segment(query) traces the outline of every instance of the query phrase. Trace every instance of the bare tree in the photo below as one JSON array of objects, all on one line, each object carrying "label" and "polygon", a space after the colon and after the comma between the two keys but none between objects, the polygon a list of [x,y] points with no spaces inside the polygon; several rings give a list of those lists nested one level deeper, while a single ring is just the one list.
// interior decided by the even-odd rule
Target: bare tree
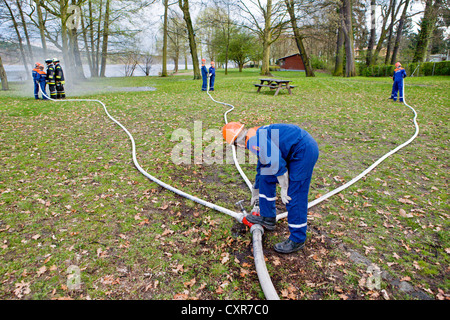
[{"label": "bare tree", "polygon": [[138,65],[140,69],[144,72],[147,77],[148,75],[149,77],[152,66],[154,60],[153,56],[150,52],[146,52],[142,54],[141,54],[139,63]]},{"label": "bare tree", "polygon": [[314,77],[315,75],[313,70],[307,53],[305,47],[303,43],[303,35],[301,34],[297,24],[297,19],[295,11],[294,0],[284,0],[288,12],[290,17],[291,27],[292,27],[296,43],[300,55],[303,61],[305,68],[305,72],[307,77]]},{"label": "bare tree", "polygon": [[376,0],[371,0],[370,3],[370,13],[371,11],[370,18],[370,25],[371,25],[368,45],[366,59],[366,65],[368,66],[372,63],[373,49],[375,43],[376,37]]},{"label": "bare tree", "polygon": [[243,16],[246,22],[244,26],[256,33],[259,37],[262,43],[263,49],[262,65],[261,70],[261,75],[271,75],[270,70],[270,47],[279,37],[289,22],[290,21],[285,19],[286,15],[286,11],[283,7],[281,1],[275,0],[267,0],[265,4],[258,0],[253,0],[243,1],[241,0],[239,5],[240,9],[244,14]]},{"label": "bare tree", "polygon": [[404,4],[403,12],[402,12],[397,28],[397,32],[395,41],[392,55],[390,64],[395,64],[397,59],[398,52],[400,47],[400,43],[404,24],[407,17],[407,13],[410,2],[410,0],[406,0]]},{"label": "bare tree", "polygon": [[29,70],[28,63],[26,57],[24,49],[22,42],[22,37],[19,29],[19,25],[17,22],[16,18],[16,14],[10,4],[8,4],[8,1],[4,0],[3,1],[7,9],[15,31],[17,37],[19,49],[22,60],[26,73],[26,74],[28,78],[30,73]]},{"label": "bare tree", "polygon": [[189,45],[192,59],[194,75],[194,80],[201,79],[198,57],[196,40],[195,39],[195,34],[191,17],[190,13],[189,0],[178,0],[179,6],[183,13],[183,17],[186,23],[187,31],[188,33]]},{"label": "bare tree", "polygon": [[414,53],[413,62],[424,62],[426,59],[428,49],[433,32],[436,27],[437,20],[440,9],[443,3],[443,0],[426,0],[424,15],[421,21],[417,44]]}]

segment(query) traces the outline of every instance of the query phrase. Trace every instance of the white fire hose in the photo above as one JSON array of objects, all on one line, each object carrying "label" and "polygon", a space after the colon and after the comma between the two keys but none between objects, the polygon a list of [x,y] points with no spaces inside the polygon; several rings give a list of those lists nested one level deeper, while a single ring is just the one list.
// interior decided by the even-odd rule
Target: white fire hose
[{"label": "white fire hose", "polygon": [[[132,156],[133,162],[137,169],[145,176],[152,181],[165,188],[179,195],[205,206],[233,217],[237,220],[242,223],[245,214],[241,212],[236,212],[214,204],[184,192],[165,183],[146,172],[139,164],[136,157],[136,150],[134,138],[131,134],[122,124],[109,114],[106,106],[102,101],[95,99],[69,99],[59,100],[53,99],[43,93],[39,84],[39,89],[42,95],[51,101],[60,102],[69,102],[73,101],[86,102],[95,102],[101,104],[108,117],[120,127],[128,136],[132,144]],[[260,283],[266,298],[270,300],[279,300],[278,295],[270,279],[265,263],[262,246],[262,242],[263,228],[259,225],[253,225],[250,231],[252,232],[255,265]],[[403,103],[413,111],[415,116],[413,120],[416,128],[415,134],[406,142],[391,151],[387,153],[359,175],[350,181],[338,188],[307,204],[309,208],[321,202],[335,194],[347,188],[366,175],[385,159],[410,143],[416,138],[419,132],[419,128],[416,120],[418,115],[415,110],[406,103],[403,86]],[[252,184],[242,170],[237,160],[235,147],[233,144],[232,148],[235,165],[250,190],[252,189]],[[210,95],[209,90],[209,82],[207,93],[214,102],[232,107],[224,113],[224,117],[225,123],[228,123],[227,114],[234,109],[233,105],[217,101]],[[287,212],[277,215],[277,220],[287,217]]]},{"label": "white fire hose", "polygon": [[[254,253],[255,265],[262,289],[267,299],[279,299],[275,289],[270,279],[265,263],[262,246],[260,243],[262,240],[263,228],[259,225],[253,225],[250,231],[252,232],[253,238]],[[365,176],[388,157],[395,153],[413,141],[417,136],[419,132],[419,127],[417,121],[417,114],[414,108],[413,108],[406,103],[403,86],[402,94],[403,98],[403,103],[413,111],[414,115],[413,121],[415,126],[415,132],[411,138],[404,143],[387,153],[380,158],[360,174],[348,182],[320,197],[308,203],[308,209],[349,187]],[[236,166],[242,177],[251,191],[252,185],[240,166],[235,155],[236,154],[234,145],[232,145],[233,151],[233,158]],[[234,109],[233,105],[215,100],[209,93],[209,84],[207,93],[214,102],[231,107],[224,115],[225,123],[228,123],[227,114]],[[287,217],[288,211],[277,215],[276,219],[278,220]]]}]

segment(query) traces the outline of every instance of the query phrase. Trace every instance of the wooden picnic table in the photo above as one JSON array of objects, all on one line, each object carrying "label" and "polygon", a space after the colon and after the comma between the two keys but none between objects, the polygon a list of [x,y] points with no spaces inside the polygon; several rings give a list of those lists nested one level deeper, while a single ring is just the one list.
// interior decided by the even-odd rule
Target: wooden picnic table
[{"label": "wooden picnic table", "polygon": [[290,95],[291,93],[292,95],[291,88],[295,88],[295,86],[290,85],[291,80],[272,79],[268,78],[262,78],[264,79],[260,79],[260,84],[254,84],[254,86],[258,88],[256,93],[260,93],[262,87],[267,87],[271,89],[271,90],[275,90],[276,88],[276,91],[274,95],[275,96],[278,94],[281,89],[287,89]]}]

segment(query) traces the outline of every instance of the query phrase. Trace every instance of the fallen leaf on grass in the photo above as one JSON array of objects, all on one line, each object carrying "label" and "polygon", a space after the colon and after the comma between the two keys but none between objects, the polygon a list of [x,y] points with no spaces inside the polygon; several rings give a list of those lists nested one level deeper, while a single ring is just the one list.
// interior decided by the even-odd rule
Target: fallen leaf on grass
[{"label": "fallen leaf on grass", "polygon": [[184,282],[184,286],[186,287],[190,286],[188,287],[192,287],[196,282],[196,279],[194,278],[193,277],[190,281]]},{"label": "fallen leaf on grass", "polygon": [[2,229],[0,229],[0,232],[7,231],[10,227],[10,225],[6,225],[6,227]]},{"label": "fallen leaf on grass", "polygon": [[175,300],[186,300],[188,297],[188,295],[184,293],[178,293],[180,294],[175,294],[173,298]]},{"label": "fallen leaf on grass", "polygon": [[398,201],[405,204],[413,204],[413,205],[416,203],[411,200],[404,198],[399,198]]},{"label": "fallen leaf on grass", "polygon": [[406,276],[402,278],[401,277],[400,281],[411,281],[411,278],[408,276]]},{"label": "fallen leaf on grass", "polygon": [[413,216],[410,212],[408,215],[404,209],[400,209],[399,212],[400,216],[408,218],[412,218]]},{"label": "fallen leaf on grass", "polygon": [[104,258],[108,256],[107,253],[107,251],[104,251],[100,248],[98,248],[97,251],[97,257]]},{"label": "fallen leaf on grass", "polygon": [[249,272],[247,269],[240,268],[240,276],[244,278],[246,276],[250,273]]},{"label": "fallen leaf on grass", "polygon": [[222,253],[221,256],[223,257],[221,261],[222,264],[225,264],[229,259],[229,253]]},{"label": "fallen leaf on grass", "polygon": [[41,275],[47,271],[47,269],[45,265],[40,268],[39,269],[36,274],[37,274],[37,277],[41,276]]},{"label": "fallen leaf on grass", "polygon": [[167,236],[166,235],[174,233],[174,231],[170,229],[165,229],[161,235],[163,236]]},{"label": "fallen leaf on grass", "polygon": [[18,298],[21,298],[25,295],[30,293],[31,291],[29,287],[30,283],[29,282],[25,283],[23,279],[20,283],[15,283],[16,290],[15,288],[14,293]]},{"label": "fallen leaf on grass", "polygon": [[273,264],[276,266],[280,265],[281,263],[279,258],[278,257],[274,257],[273,260]]},{"label": "fallen leaf on grass", "polygon": [[180,272],[183,273],[184,269],[183,271],[183,266],[184,265],[180,264],[174,269],[172,269],[172,272],[176,273]]},{"label": "fallen leaf on grass", "polygon": [[107,285],[119,284],[120,283],[120,279],[118,278],[116,279],[115,280],[113,275],[107,275],[103,277],[100,280],[101,283]]}]

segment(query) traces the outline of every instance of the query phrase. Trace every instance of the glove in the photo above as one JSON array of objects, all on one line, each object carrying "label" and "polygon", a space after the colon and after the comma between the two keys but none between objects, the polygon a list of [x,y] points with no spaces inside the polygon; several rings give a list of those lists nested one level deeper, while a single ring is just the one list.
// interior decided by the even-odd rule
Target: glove
[{"label": "glove", "polygon": [[256,189],[252,187],[252,191],[251,204],[252,206],[255,202],[255,201],[259,199],[259,189]]},{"label": "glove", "polygon": [[279,185],[280,185],[281,189],[281,198],[283,203],[286,204],[290,202],[288,201],[292,199],[288,195],[289,179],[288,172],[287,172],[281,176],[279,176],[277,177]]}]

